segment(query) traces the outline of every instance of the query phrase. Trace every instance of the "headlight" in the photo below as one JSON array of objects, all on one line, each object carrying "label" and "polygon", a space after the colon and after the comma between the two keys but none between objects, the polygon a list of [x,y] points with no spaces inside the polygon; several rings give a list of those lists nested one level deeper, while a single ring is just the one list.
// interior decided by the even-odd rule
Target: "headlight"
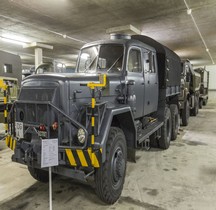
[{"label": "headlight", "polygon": [[85,141],[85,132],[81,127],[78,131],[77,136],[80,143],[83,144]]}]

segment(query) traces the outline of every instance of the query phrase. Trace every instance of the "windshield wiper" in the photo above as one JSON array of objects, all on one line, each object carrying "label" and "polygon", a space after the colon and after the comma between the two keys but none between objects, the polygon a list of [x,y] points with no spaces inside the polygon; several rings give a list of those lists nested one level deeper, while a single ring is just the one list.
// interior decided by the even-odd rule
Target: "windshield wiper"
[{"label": "windshield wiper", "polygon": [[84,73],[89,70],[92,65],[95,61],[97,59],[98,55],[96,55],[92,60],[90,63],[85,69]]},{"label": "windshield wiper", "polygon": [[119,56],[114,62],[111,66],[107,71],[108,73],[116,64],[123,56],[123,54]]}]

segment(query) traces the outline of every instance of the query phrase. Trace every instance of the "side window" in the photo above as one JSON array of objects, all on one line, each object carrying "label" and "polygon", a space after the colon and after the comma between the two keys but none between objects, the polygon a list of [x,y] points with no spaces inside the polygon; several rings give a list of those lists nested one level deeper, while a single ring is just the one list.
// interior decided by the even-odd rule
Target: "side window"
[{"label": "side window", "polygon": [[155,54],[152,54],[152,73],[156,73],[155,60]]},{"label": "side window", "polygon": [[154,73],[156,72],[155,61],[155,54],[154,54],[150,51],[145,51],[144,54],[144,70],[145,72]]},{"label": "side window", "polygon": [[141,58],[141,54],[140,50],[136,49],[131,49],[129,53],[128,64],[128,71],[131,72],[142,72]]},{"label": "side window", "polygon": [[150,71],[150,57],[149,56],[150,52],[148,51],[147,53],[145,50],[144,55],[144,72],[146,72],[146,73]]},{"label": "side window", "polygon": [[12,64],[4,64],[4,73],[12,73]]}]

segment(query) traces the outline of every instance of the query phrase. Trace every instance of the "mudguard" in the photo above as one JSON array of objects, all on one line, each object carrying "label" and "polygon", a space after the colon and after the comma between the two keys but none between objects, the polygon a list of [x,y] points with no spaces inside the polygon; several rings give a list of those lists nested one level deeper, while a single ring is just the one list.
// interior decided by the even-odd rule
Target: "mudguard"
[{"label": "mudguard", "polygon": [[114,119],[118,121],[119,122],[119,126],[123,131],[124,132],[127,144],[128,152],[128,159],[135,162],[135,152],[137,135],[136,134],[136,129],[131,108],[128,106],[122,106],[120,107],[115,107],[107,108],[101,127],[99,135],[97,138],[98,142],[101,144],[102,150],[102,162],[104,162],[106,158],[106,144],[108,137],[110,128]]}]

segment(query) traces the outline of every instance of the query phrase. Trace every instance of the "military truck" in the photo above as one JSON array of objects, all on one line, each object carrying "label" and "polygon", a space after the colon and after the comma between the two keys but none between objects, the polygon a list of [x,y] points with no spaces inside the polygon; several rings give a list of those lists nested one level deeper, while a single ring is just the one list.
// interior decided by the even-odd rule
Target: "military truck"
[{"label": "military truck", "polygon": [[30,173],[34,178],[40,181],[48,182],[48,173],[47,168],[41,168],[41,142],[45,139],[58,138],[59,165],[53,167],[51,172],[83,181],[88,181],[90,177],[94,178],[96,193],[104,203],[113,204],[120,196],[122,191],[125,178],[127,159],[135,161],[135,149],[140,146],[148,148],[151,143],[163,149],[169,149],[170,141],[176,139],[179,119],[178,97],[180,90],[181,60],[174,52],[149,37],[138,35],[130,36],[112,35],[110,40],[98,41],[84,45],[79,54],[75,74],[51,73],[35,74],[24,79],[18,100],[14,104],[9,120],[10,134],[7,139],[8,144],[13,144],[14,152],[12,160],[19,163],[27,165]]},{"label": "military truck", "polygon": [[183,126],[187,126],[189,121],[189,117],[190,115],[195,116],[198,114],[199,106],[200,87],[201,83],[201,78],[200,74],[194,71],[192,66],[189,60],[183,60],[182,63],[181,83],[181,93],[179,97],[180,107],[180,114]]},{"label": "military truck", "polygon": [[20,56],[6,52],[2,51],[0,51],[0,77],[15,78],[18,80],[18,85],[20,86],[22,78],[22,65]]},{"label": "military truck", "polygon": [[[9,53],[2,51],[0,51],[0,80],[4,81],[2,82],[8,85],[7,96],[8,109],[11,105],[17,98],[17,96],[18,88],[21,83],[21,61],[20,56]],[[4,121],[3,110],[4,112],[4,93],[3,88],[0,87],[0,123],[3,123]]]},{"label": "military truck", "polygon": [[10,110],[11,107],[13,102],[17,99],[18,87],[18,80],[15,78],[5,77],[1,77],[0,75],[0,80],[3,81],[4,84],[7,84],[8,87],[6,92],[6,96],[7,100],[5,105],[4,97],[5,99],[4,90],[0,85],[0,123],[4,123],[5,122],[4,120],[3,113],[6,105],[7,105],[7,109]]},{"label": "military truck", "polygon": [[200,94],[199,97],[199,108],[202,109],[202,106],[207,104],[208,100],[208,95],[209,79],[209,71],[208,71],[204,68],[200,68],[202,67],[195,69],[194,71],[199,73],[201,76]]}]

